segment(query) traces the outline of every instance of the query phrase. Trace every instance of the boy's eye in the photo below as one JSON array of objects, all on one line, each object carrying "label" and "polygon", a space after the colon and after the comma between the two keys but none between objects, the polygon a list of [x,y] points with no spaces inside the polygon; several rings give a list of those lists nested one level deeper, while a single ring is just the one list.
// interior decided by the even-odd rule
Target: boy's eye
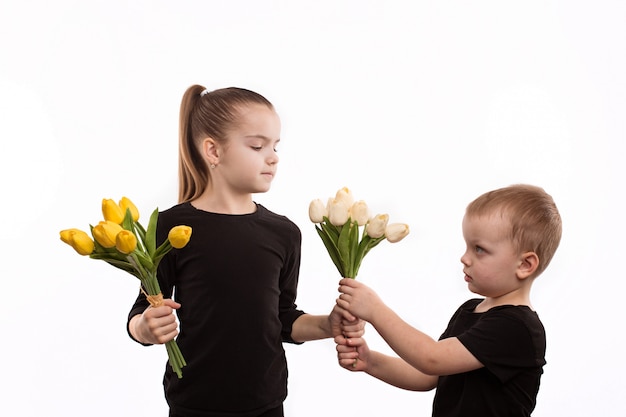
[{"label": "boy's eye", "polygon": [[484,251],[484,249],[482,247],[478,246],[475,247],[475,252],[478,253],[483,253]]}]

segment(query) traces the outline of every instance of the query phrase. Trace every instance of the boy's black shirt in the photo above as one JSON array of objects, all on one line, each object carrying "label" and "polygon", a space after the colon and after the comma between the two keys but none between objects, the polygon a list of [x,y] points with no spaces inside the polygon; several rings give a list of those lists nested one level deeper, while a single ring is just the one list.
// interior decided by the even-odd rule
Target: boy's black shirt
[{"label": "boy's black shirt", "polygon": [[473,299],[466,302],[455,312],[440,339],[456,337],[485,367],[470,372],[440,377],[435,396],[432,415],[436,417],[501,416],[529,416],[535,407],[545,359],[546,341],[545,330],[536,312],[525,306],[506,305],[495,307],[483,313],[475,313],[474,309],[483,299]]}]

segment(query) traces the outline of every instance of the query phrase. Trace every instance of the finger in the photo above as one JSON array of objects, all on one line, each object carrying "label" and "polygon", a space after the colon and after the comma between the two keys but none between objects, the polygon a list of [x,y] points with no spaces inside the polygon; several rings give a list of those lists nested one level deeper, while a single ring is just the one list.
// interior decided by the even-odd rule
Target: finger
[{"label": "finger", "polygon": [[344,300],[340,298],[337,298],[336,303],[336,304],[344,310],[345,310],[349,307],[349,303],[348,302]]},{"label": "finger", "polygon": [[[362,331],[344,332],[344,336],[349,340],[357,339],[361,338],[364,334],[365,333],[364,330],[360,330]],[[348,344],[348,342],[345,343]],[[355,346],[353,345],[352,345],[350,346]]]},{"label": "finger", "polygon": [[340,359],[339,362],[340,366],[341,366],[346,369],[351,370],[356,370],[356,364],[355,359]]}]

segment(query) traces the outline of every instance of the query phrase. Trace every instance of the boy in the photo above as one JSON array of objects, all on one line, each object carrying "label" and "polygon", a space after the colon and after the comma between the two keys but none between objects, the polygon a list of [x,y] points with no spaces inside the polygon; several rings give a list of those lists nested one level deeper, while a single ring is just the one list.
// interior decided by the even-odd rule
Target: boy
[{"label": "boy", "polygon": [[514,185],[483,194],[467,206],[462,226],[466,250],[461,258],[465,280],[470,291],[483,297],[466,301],[453,315],[446,330],[437,341],[409,325],[383,303],[374,291],[353,279],[340,280],[338,305],[361,319],[370,322],[399,357],[393,357],[370,350],[363,338],[346,339],[342,336],[335,337],[340,365],[352,371],[363,371],[387,383],[408,390],[425,391],[437,388],[433,404],[433,416],[529,416],[535,407],[543,367],[546,343],[544,328],[530,301],[530,291],[533,282],[547,267],[560,242],[562,228],[560,216],[552,198],[541,188],[529,185]]}]

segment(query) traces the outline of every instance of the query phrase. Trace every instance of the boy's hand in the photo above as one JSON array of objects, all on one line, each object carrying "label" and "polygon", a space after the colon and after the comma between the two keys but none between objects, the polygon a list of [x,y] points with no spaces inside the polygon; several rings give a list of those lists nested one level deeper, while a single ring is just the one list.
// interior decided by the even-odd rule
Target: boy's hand
[{"label": "boy's hand", "polygon": [[368,359],[370,350],[364,338],[346,338],[342,336],[335,337],[336,349],[338,353],[338,361],[340,366],[351,371],[366,371],[368,364]]},{"label": "boy's hand", "polygon": [[178,327],[174,313],[174,310],[180,308],[180,304],[170,299],[163,299],[163,305],[156,307],[148,307],[143,314],[134,317],[131,325],[134,328],[133,335],[137,340],[143,343],[156,344],[163,344],[175,338],[178,334]]},{"label": "boy's hand", "polygon": [[384,305],[382,301],[374,291],[362,283],[350,278],[344,278],[339,283],[339,291],[341,294],[337,300],[337,305],[346,310],[353,315],[371,323],[374,314],[377,309]]}]

